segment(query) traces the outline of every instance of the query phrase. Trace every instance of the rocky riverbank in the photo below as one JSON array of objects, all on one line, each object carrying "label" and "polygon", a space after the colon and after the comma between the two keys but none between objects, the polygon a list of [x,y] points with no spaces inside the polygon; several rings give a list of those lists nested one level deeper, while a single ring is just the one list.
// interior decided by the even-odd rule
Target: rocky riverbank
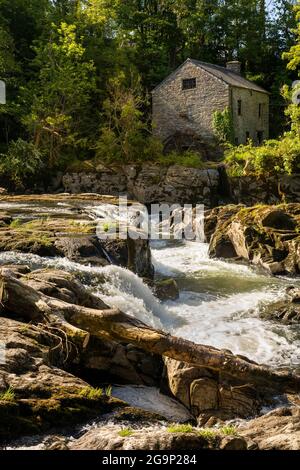
[{"label": "rocky riverbank", "polygon": [[[107,282],[105,269],[114,263],[148,279],[148,285],[167,299],[177,299],[179,292],[172,281],[154,283],[151,251],[147,241],[103,241],[98,239],[95,229],[95,206],[114,205],[114,199],[96,195],[1,197],[0,249],[3,255],[1,268],[0,357],[0,436],[3,445],[20,436],[36,436],[37,445],[51,449],[168,449],[177,450],[189,448],[238,449],[295,449],[300,447],[299,406],[300,378],[290,371],[271,369],[229,351],[193,343],[171,335],[159,321],[142,317],[142,322],[107,303],[108,297],[101,296],[101,284]],[[116,383],[156,387],[185,407],[188,424],[184,426],[174,423],[175,419],[141,409],[115,397],[110,386]],[[206,232],[212,243],[244,208],[231,206],[214,210],[206,218]],[[297,233],[297,205],[289,205],[285,212],[284,222],[289,221],[289,234],[293,223],[295,238]],[[251,225],[253,217],[268,217],[277,223],[273,208],[264,209],[244,219]],[[289,297],[296,306],[298,297],[296,291],[288,290]],[[262,429],[271,429],[268,439],[262,433]],[[78,425],[88,425],[86,432],[79,431]],[[62,269],[72,262],[72,271]],[[279,408],[267,415],[265,410],[279,407]],[[284,433],[288,423],[289,431]]]},{"label": "rocky riverbank", "polygon": [[227,175],[226,167],[222,164],[203,164],[203,168],[191,168],[174,165],[169,167],[145,162],[145,163],[120,166],[110,165],[106,166],[102,165],[82,168],[72,168],[64,174],[57,174],[48,190],[53,191],[64,191],[75,194],[87,192],[113,195],[117,196],[121,193],[127,193],[134,199],[144,204],[148,204],[160,202],[179,203],[203,203],[207,208],[230,203],[251,206],[261,203],[270,205],[291,202],[300,202],[300,175],[280,175],[266,178],[251,176],[231,177]]}]

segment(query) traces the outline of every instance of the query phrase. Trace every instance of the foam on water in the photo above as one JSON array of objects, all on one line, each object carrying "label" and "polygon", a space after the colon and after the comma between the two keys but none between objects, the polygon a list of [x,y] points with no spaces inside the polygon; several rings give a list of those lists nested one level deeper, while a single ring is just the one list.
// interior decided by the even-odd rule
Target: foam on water
[{"label": "foam on water", "polygon": [[208,344],[221,348],[227,348],[236,353],[243,354],[256,361],[279,366],[299,366],[300,335],[296,328],[259,319],[258,310],[261,303],[269,303],[281,297],[289,280],[264,275],[247,266],[208,259],[208,246],[203,243],[189,242],[175,243],[155,242],[153,249],[153,260],[157,273],[162,276],[170,276],[176,279],[180,288],[180,297],[177,301],[161,304],[153,294],[151,290],[137,275],[126,269],[116,266],[96,267],[84,266],[64,258],[42,258],[35,255],[9,252],[0,254],[0,264],[10,263],[29,264],[32,268],[51,267],[76,273],[87,286],[110,306],[115,307],[153,327],[160,328],[198,343]]},{"label": "foam on water", "polygon": [[71,261],[66,258],[44,258],[36,255],[21,253],[10,252],[0,253],[0,264],[26,264],[30,266],[34,269],[38,269],[44,267],[50,267],[76,273],[89,288],[91,288],[93,293],[98,296],[111,307],[115,307],[155,328],[168,329],[175,324],[183,324],[182,320],[176,322],[176,315],[171,316],[167,308],[159,302],[150,289],[137,275],[127,269],[112,265],[104,267],[95,267],[87,266]]},{"label": "foam on water", "polygon": [[[168,302],[168,310],[184,320],[186,324],[172,328],[172,333],[198,343],[208,344],[220,348],[226,348],[231,350],[235,353],[243,354],[258,362],[276,365],[294,366],[299,364],[300,335],[296,328],[260,319],[258,315],[258,309],[261,304],[275,301],[281,297],[288,282],[286,279],[277,279],[263,274],[248,266],[240,265],[217,260],[208,259],[208,246],[203,243],[184,242],[175,246],[156,244],[152,251],[155,268],[158,273],[174,277],[183,288],[178,301],[174,302]],[[231,287],[240,287],[243,292],[234,291]]]}]

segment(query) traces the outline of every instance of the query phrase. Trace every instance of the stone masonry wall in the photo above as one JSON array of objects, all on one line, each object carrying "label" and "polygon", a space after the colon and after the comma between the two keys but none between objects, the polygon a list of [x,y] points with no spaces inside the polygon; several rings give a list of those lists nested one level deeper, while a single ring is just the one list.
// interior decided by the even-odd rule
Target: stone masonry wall
[{"label": "stone masonry wall", "polygon": [[217,205],[221,202],[221,198],[219,194],[220,178],[218,169],[202,169],[179,167],[175,165],[167,168],[159,165],[148,163],[145,164],[106,168],[98,167],[97,171],[93,172],[88,172],[68,173],[63,176],[62,181],[63,191],[71,193],[95,193],[118,196],[126,193],[132,198],[144,204],[159,203],[163,202],[184,204],[185,203],[202,203],[209,207]]},{"label": "stone masonry wall", "polygon": [[[231,92],[232,98],[232,111],[234,127],[235,138],[238,138],[237,142],[239,145],[247,142],[246,133],[249,132],[249,136],[253,141],[254,143],[258,144],[257,133],[259,131],[263,131],[263,138],[266,139],[269,137],[269,95],[264,93],[246,89],[233,87]],[[238,101],[241,100],[241,115],[238,114]],[[259,104],[262,104],[261,117],[259,117]]]},{"label": "stone masonry wall", "polygon": [[[212,123],[213,113],[217,110],[221,111],[225,108],[229,106],[229,87],[226,83],[191,63],[189,61],[158,88],[154,91],[152,96],[153,110],[153,122],[154,134],[161,138],[163,141],[177,132],[184,133],[195,133],[207,140],[214,141],[214,135],[212,127]],[[182,79],[197,78],[197,88],[189,90],[182,90]]]},{"label": "stone masonry wall", "polygon": [[[179,167],[174,165],[168,168],[146,162],[145,164],[106,168],[99,166],[96,172],[88,172],[68,173],[59,178],[60,182],[55,191],[59,192],[80,193],[96,193],[117,196],[124,193],[143,204],[160,203],[166,202],[171,203],[203,203],[207,208],[231,203],[252,206],[260,203],[273,204],[288,202],[300,202],[300,175],[285,175],[270,177],[264,179],[248,176],[231,178],[227,177],[225,168],[221,166],[215,169],[199,169]],[[50,192],[55,189],[47,188]]]}]

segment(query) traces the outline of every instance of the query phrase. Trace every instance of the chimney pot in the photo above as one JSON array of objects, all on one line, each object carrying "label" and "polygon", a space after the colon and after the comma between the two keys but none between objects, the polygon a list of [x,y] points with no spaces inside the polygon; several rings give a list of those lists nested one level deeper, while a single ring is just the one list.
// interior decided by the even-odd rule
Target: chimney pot
[{"label": "chimney pot", "polygon": [[226,67],[229,70],[237,74],[241,75],[241,62],[239,61],[229,61],[231,62],[227,62]]}]

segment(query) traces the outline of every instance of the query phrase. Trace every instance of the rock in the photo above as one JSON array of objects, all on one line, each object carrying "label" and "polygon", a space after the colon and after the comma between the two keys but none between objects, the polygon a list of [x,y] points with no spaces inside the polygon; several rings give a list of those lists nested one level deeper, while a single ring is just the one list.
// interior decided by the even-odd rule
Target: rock
[{"label": "rock", "polygon": [[205,211],[204,228],[205,236],[207,242],[210,242],[212,236],[216,230],[217,226],[219,226],[227,221],[241,209],[246,206],[240,205],[227,205],[218,207]]},{"label": "rock", "polygon": [[178,451],[183,450],[196,450],[209,448],[212,445],[208,439],[194,432],[187,433],[183,432],[169,432],[163,428],[155,428],[151,427],[138,429],[129,430],[127,435],[122,436],[122,428],[114,426],[105,426],[90,430],[81,437],[69,443],[68,446],[70,450],[82,450],[86,449],[95,450],[157,450],[161,451],[174,450]]},{"label": "rock", "polygon": [[130,407],[125,407],[116,411],[113,415],[111,419],[114,423],[123,423],[125,422],[132,423],[136,426],[137,425],[149,425],[149,423],[158,423],[165,422],[166,418],[159,414],[144,410],[140,408]]},{"label": "rock", "polygon": [[28,285],[49,296],[74,304],[97,309],[104,309],[109,308],[101,299],[88,291],[76,278],[73,274],[64,271],[53,269],[42,269],[33,271],[21,279]]},{"label": "rock", "polygon": [[[221,217],[210,240],[209,255],[214,258],[219,257],[235,259],[238,258],[243,259],[253,264],[261,266],[273,274],[296,274],[300,273],[300,238],[299,234],[300,226],[300,204],[289,204],[280,206],[260,206],[249,208],[241,208],[238,205],[238,211],[234,212],[230,205],[228,217]],[[225,207],[222,211],[226,211]]]},{"label": "rock", "polygon": [[172,300],[177,300],[179,297],[179,289],[177,284],[175,280],[173,279],[165,279],[163,280],[159,280],[154,282],[154,287],[153,287],[155,294],[159,299],[163,301]]},{"label": "rock", "polygon": [[258,418],[249,421],[241,425],[238,430],[240,435],[257,443],[260,450],[300,450],[300,409],[297,407],[292,407],[290,408],[282,408],[276,409]]},{"label": "rock", "polygon": [[174,397],[187,407],[198,420],[199,423],[205,424],[212,416],[222,420],[226,420],[238,417],[248,417],[256,414],[262,404],[254,388],[247,384],[243,384],[235,381],[223,375],[216,374],[212,371],[204,368],[197,368],[183,362],[176,361],[172,359],[165,358],[166,374],[168,385]]},{"label": "rock", "polygon": [[286,290],[285,296],[280,300],[261,306],[260,311],[260,315],[265,318],[279,321],[285,324],[300,324],[300,289],[293,286],[289,286]]},{"label": "rock", "polygon": [[[6,212],[1,212],[0,215],[0,227],[4,227],[10,225],[10,224],[12,221],[12,217]],[[1,187],[0,189],[1,191]]]},{"label": "rock", "polygon": [[159,386],[162,372],[163,364],[161,357],[147,353],[131,345],[125,345],[112,341],[92,337],[86,349],[81,355],[80,365],[86,369],[95,370],[98,376],[101,370],[106,381],[127,384],[155,386]]},{"label": "rock", "polygon": [[[67,195],[55,195],[43,195],[38,199],[35,195],[21,196],[0,196],[0,203],[18,204],[18,214],[24,214],[24,219],[16,218],[12,208],[13,217],[8,213],[3,213],[3,219],[0,215],[0,251],[12,251],[35,254],[40,256],[59,257],[66,257],[71,260],[82,264],[102,267],[112,263],[130,269],[141,277],[152,278],[154,274],[154,270],[151,260],[151,253],[149,245],[149,240],[129,238],[125,240],[118,239],[108,240],[99,239],[97,235],[97,224],[84,211],[82,206],[92,205],[99,201],[99,206],[102,202],[113,204],[117,202],[113,197],[84,194],[75,196]],[[54,211],[37,218],[35,209],[31,214],[30,205],[40,204],[52,208],[52,206],[67,206],[66,212],[60,218]]]},{"label": "rock", "polygon": [[109,264],[105,254],[101,248],[101,245],[96,237],[71,237],[63,237],[55,240],[54,245],[57,249],[61,256],[64,256],[73,261],[79,262],[83,264],[90,264],[94,266],[105,266]]},{"label": "rock", "polygon": [[81,171],[79,167],[78,172],[70,172],[64,175],[63,180],[64,190],[71,193],[79,193],[88,191],[103,194],[107,194],[118,195],[123,192],[127,192],[135,199],[143,204],[160,203],[168,202],[171,203],[203,203],[205,199],[211,206],[213,201],[218,200],[218,192],[220,180],[218,168],[210,168],[206,169],[198,168],[191,168],[174,165],[169,167],[149,162],[139,164],[125,165],[121,167],[99,165],[91,171]]},{"label": "rock", "polygon": [[[0,316],[0,343],[5,346],[5,354],[0,363],[0,441],[8,440],[17,436],[40,433],[53,426],[68,426],[111,411],[125,404],[119,400],[97,395],[89,395],[84,392],[90,389],[89,384],[56,366],[66,365],[72,356],[59,340],[59,336],[52,331],[47,332],[39,327],[18,322]],[[6,390],[11,390],[10,398],[5,398]]]},{"label": "rock", "polygon": [[121,192],[126,192],[126,178],[121,167],[109,167],[102,165],[98,165],[98,167],[89,171],[70,172],[64,175],[62,179],[62,183],[65,191],[73,194],[86,192],[90,193],[94,192],[100,194],[114,195],[118,196]]},{"label": "rock", "polygon": [[235,436],[227,436],[222,439],[222,440],[220,444],[220,450],[241,451],[247,450],[247,442],[244,438]]}]

